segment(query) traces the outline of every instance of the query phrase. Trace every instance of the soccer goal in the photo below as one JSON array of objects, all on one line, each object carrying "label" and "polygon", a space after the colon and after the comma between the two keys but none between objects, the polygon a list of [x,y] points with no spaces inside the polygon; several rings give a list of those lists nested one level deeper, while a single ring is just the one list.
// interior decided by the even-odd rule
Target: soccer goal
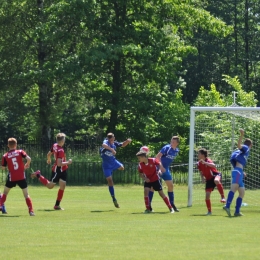
[{"label": "soccer goal", "polygon": [[[205,203],[205,185],[201,181],[200,173],[197,169],[197,150],[203,147],[209,151],[209,156],[217,166],[218,170],[222,173],[222,181],[225,191],[225,197],[230,189],[231,179],[231,166],[229,159],[232,151],[236,149],[239,136],[239,129],[242,128],[245,130],[245,138],[252,138],[253,144],[247,164],[244,170],[248,176],[245,179],[245,186],[246,192],[243,202],[249,205],[260,205],[260,107],[239,107],[235,105],[230,107],[191,107],[190,112],[190,137],[188,193],[188,206],[200,203]],[[220,196],[216,188],[211,195],[211,199],[213,203],[215,202],[219,203]]]}]

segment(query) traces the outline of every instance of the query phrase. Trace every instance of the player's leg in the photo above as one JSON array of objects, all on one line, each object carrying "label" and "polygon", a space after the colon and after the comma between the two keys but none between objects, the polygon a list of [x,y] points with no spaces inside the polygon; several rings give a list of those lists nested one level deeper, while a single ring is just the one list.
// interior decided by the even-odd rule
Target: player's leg
[{"label": "player's leg", "polygon": [[52,181],[56,183],[58,178],[59,184],[59,189],[57,194],[57,198],[54,207],[55,210],[62,210],[64,209],[60,207],[60,203],[63,197],[64,191],[65,191],[67,176],[67,171],[61,171],[61,168],[57,168],[56,172],[57,172],[56,178],[53,178]]},{"label": "player's leg", "polygon": [[25,180],[18,181],[18,185],[22,190],[28,209],[30,217],[31,216],[35,216],[33,208],[32,201],[29,195],[28,190],[28,186],[26,180],[24,179]]},{"label": "player's leg", "polygon": [[12,188],[16,186],[16,182],[11,182],[10,179],[10,174],[8,174],[7,177],[6,183],[4,189],[0,202],[0,207],[2,208],[2,212],[3,214],[7,214],[5,207],[5,202],[7,198],[7,196],[9,192],[11,189]]},{"label": "player's leg", "polygon": [[0,209],[2,212],[2,214],[7,214],[6,208],[4,203],[3,205],[1,201],[2,201],[2,195],[0,192]]},{"label": "player's leg", "polygon": [[159,194],[162,198],[169,209],[171,213],[174,213],[174,210],[167,196],[164,194],[160,180],[157,181],[153,183],[153,187],[156,192],[157,190]]},{"label": "player's leg", "polygon": [[207,190],[206,188],[205,195],[205,200],[206,206],[208,211],[206,215],[212,215],[211,202],[210,197],[212,190],[212,188],[208,188]]},{"label": "player's leg", "polygon": [[220,201],[221,203],[225,203],[226,202],[224,194],[224,190],[221,182],[222,177],[221,179],[222,175],[221,174],[217,174],[219,175],[216,175],[214,181],[218,190],[219,194],[221,195],[221,199]]},{"label": "player's leg", "polygon": [[151,184],[146,182],[144,182],[144,201],[146,209],[144,212],[145,213],[150,213],[152,212],[150,204],[149,193],[151,188]]},{"label": "player's leg", "polygon": [[238,189],[239,195],[236,201],[235,211],[234,216],[243,216],[243,215],[240,211],[240,210],[242,203],[242,202],[245,192],[244,184],[242,178],[240,184],[239,182],[239,187]]},{"label": "player's leg", "polygon": [[150,204],[150,210],[153,211],[152,208],[152,204],[151,206],[152,202],[152,201],[154,193],[154,189],[152,187],[149,191],[148,195]]},{"label": "player's leg", "polygon": [[50,183],[49,180],[48,180],[42,175],[41,174],[40,170],[37,170],[37,171],[31,174],[31,178],[33,178],[37,177],[40,182],[45,186],[50,189],[54,187],[55,185],[55,183]]}]

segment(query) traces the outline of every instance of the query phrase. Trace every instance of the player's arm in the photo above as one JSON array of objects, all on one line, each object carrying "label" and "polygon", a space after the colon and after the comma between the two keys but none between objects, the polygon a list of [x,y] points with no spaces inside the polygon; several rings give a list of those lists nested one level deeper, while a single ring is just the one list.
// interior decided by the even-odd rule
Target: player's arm
[{"label": "player's arm", "polygon": [[70,158],[68,161],[62,162],[62,158],[58,158],[57,161],[57,166],[60,167],[71,164],[72,162],[72,161]]},{"label": "player's arm", "polygon": [[50,164],[51,162],[51,155],[54,153],[50,151],[47,153],[47,164]]},{"label": "player's arm", "polygon": [[162,173],[166,172],[166,171],[161,162],[159,162],[159,168]]},{"label": "player's arm", "polygon": [[116,151],[112,148],[106,144],[104,143],[103,142],[102,147],[110,151],[115,155],[116,153]]},{"label": "player's arm", "polygon": [[238,149],[242,149],[242,142],[244,135],[244,130],[243,129],[239,129],[240,135],[238,140],[238,144],[237,145]]},{"label": "player's arm", "polygon": [[206,180],[204,176],[202,171],[200,171],[201,179],[201,180],[204,184]]},{"label": "player's arm", "polygon": [[212,162],[207,162],[202,159],[199,161],[201,162],[205,165],[211,167],[216,167],[216,165]]},{"label": "player's arm", "polygon": [[156,155],[156,159],[160,162],[161,162],[161,157],[164,155],[160,152]]},{"label": "player's arm", "polygon": [[26,160],[26,164],[25,162],[24,168],[27,169],[30,167],[31,159],[27,154],[25,158]]},{"label": "player's arm", "polygon": [[128,145],[130,143],[131,143],[132,140],[129,138],[122,143],[122,147],[124,147]]},{"label": "player's arm", "polygon": [[139,165],[138,167],[138,171],[140,178],[141,178],[146,182],[150,182],[150,181],[143,172],[141,168],[140,167]]}]

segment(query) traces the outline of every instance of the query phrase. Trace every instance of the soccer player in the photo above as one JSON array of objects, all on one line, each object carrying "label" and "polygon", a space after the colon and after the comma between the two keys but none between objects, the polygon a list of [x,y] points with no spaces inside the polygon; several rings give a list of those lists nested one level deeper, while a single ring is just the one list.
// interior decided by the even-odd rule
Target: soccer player
[{"label": "soccer player", "polygon": [[243,144],[242,146],[242,142],[244,135],[244,130],[240,128],[240,134],[237,145],[238,149],[231,154],[230,161],[233,167],[232,174],[232,181],[231,188],[228,195],[226,204],[223,208],[227,213],[229,217],[231,217],[230,206],[234,197],[235,192],[238,190],[239,195],[236,201],[236,204],[234,216],[238,217],[243,215],[240,211],[240,210],[242,203],[243,198],[245,193],[245,189],[243,179],[245,175],[244,171],[243,173],[243,168],[244,168],[247,162],[248,157],[253,144],[251,139],[246,138]]},{"label": "soccer player", "polygon": [[222,176],[222,174],[217,170],[216,166],[213,162],[208,156],[208,152],[205,148],[201,148],[198,152],[198,159],[197,166],[200,172],[202,181],[204,183],[206,183],[205,188],[206,195],[205,200],[208,211],[206,215],[212,215],[210,196],[215,187],[217,187],[218,190],[221,197],[220,203],[225,203],[226,201],[225,199],[223,187],[221,182]]},{"label": "soccer player", "polygon": [[[169,200],[174,210],[174,211],[179,212],[177,208],[174,203],[174,193],[173,188],[174,188],[173,184],[172,175],[171,175],[169,167],[177,155],[178,155],[179,151],[178,147],[180,140],[178,136],[173,136],[170,143],[164,146],[157,155],[156,158],[159,162],[161,162],[163,166],[166,170],[162,175],[161,173],[161,177],[165,182],[167,186],[168,190],[168,194]],[[152,201],[154,192],[152,188],[149,193],[149,198],[151,204]]]},{"label": "soccer player", "polygon": [[59,188],[55,205],[54,206],[54,210],[65,210],[59,206],[63,196],[66,185],[67,173],[68,166],[73,162],[70,158],[67,162],[66,160],[66,156],[63,147],[65,143],[65,139],[66,135],[63,133],[58,133],[56,137],[56,139],[57,143],[53,144],[53,145],[47,155],[47,164],[51,164],[51,155],[54,155],[55,162],[53,166],[52,167],[52,173],[50,181],[48,180],[43,176],[41,174],[39,170],[31,174],[32,179],[33,178],[37,177],[41,183],[47,187],[48,189],[52,189],[56,184],[58,181],[59,183]]},{"label": "soccer player", "polygon": [[158,177],[157,167],[159,167],[162,173],[166,172],[165,171],[165,170],[161,163],[155,158],[148,158],[148,155],[142,151],[140,151],[136,154],[139,161],[138,169],[140,176],[144,181],[144,198],[146,209],[144,213],[151,213],[152,211],[151,205],[149,199],[149,191],[152,189],[156,191],[158,191],[159,194],[162,198],[169,209],[171,213],[174,213],[174,210],[167,197],[164,193],[162,187],[159,176]]},{"label": "soccer player", "polygon": [[[35,216],[31,199],[28,193],[28,187],[25,175],[25,169],[28,169],[30,167],[31,159],[26,153],[25,151],[21,150],[17,150],[17,140],[14,138],[8,138],[8,145],[9,151],[3,155],[2,160],[2,169],[8,168],[8,172],[7,179],[2,196],[0,203],[2,208],[7,198],[7,196],[11,188],[15,187],[17,185],[22,189],[25,200],[28,207],[30,217],[31,216]],[[26,159],[26,163],[23,162],[24,159]]]},{"label": "soccer player", "polygon": [[119,142],[115,141],[115,137],[113,133],[108,133],[106,138],[103,142],[102,147],[100,151],[101,153],[102,163],[102,167],[104,175],[108,183],[108,186],[110,194],[112,198],[112,200],[116,208],[120,207],[115,197],[114,186],[113,180],[112,178],[112,174],[114,170],[124,170],[124,168],[123,164],[116,160],[115,156],[116,154],[116,148],[119,147],[124,147],[128,145],[131,141],[131,139],[128,139],[123,142]]}]

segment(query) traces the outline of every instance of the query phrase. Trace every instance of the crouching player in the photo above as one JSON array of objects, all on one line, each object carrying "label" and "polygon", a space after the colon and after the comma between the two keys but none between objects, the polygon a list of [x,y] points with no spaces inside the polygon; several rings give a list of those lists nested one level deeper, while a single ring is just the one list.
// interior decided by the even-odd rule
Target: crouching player
[{"label": "crouching player", "polygon": [[139,161],[138,170],[141,177],[144,181],[144,198],[146,209],[144,213],[150,213],[152,212],[149,199],[149,192],[153,187],[153,190],[158,191],[159,194],[162,198],[169,209],[171,213],[174,213],[174,210],[168,199],[165,195],[163,191],[159,176],[158,175],[157,170],[157,166],[159,166],[161,171],[165,173],[165,170],[162,165],[157,159],[153,158],[148,158],[147,154],[143,151],[140,151],[136,154]]},{"label": "crouching player", "polygon": [[212,214],[210,196],[215,187],[217,187],[218,190],[221,197],[220,203],[225,203],[226,201],[225,199],[223,187],[221,182],[222,176],[222,174],[217,170],[216,166],[210,158],[208,158],[208,152],[206,149],[202,148],[198,151],[198,160],[197,166],[200,172],[202,180],[202,182],[206,184],[205,188],[206,194],[205,200],[208,211],[209,212],[205,215],[210,215]]}]

